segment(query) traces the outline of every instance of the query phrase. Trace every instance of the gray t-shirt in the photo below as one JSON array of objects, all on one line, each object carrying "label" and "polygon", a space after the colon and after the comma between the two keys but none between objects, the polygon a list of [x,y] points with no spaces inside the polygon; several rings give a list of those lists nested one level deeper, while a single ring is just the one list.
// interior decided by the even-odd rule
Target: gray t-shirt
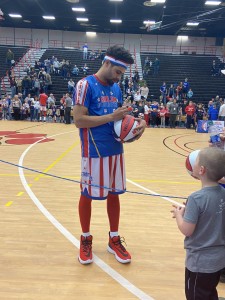
[{"label": "gray t-shirt", "polygon": [[65,100],[66,106],[67,107],[71,108],[72,104],[72,99],[69,97],[68,96]]},{"label": "gray t-shirt", "polygon": [[168,107],[170,115],[171,114],[178,114],[179,110],[178,105],[179,104],[175,103],[172,102]]},{"label": "gray t-shirt", "polygon": [[188,199],[184,215],[184,219],[186,222],[196,224],[195,232],[190,237],[186,237],[184,243],[184,247],[186,250],[186,268],[193,272],[211,273],[216,272],[225,267],[225,189],[219,185],[212,187],[206,187],[190,195]]}]

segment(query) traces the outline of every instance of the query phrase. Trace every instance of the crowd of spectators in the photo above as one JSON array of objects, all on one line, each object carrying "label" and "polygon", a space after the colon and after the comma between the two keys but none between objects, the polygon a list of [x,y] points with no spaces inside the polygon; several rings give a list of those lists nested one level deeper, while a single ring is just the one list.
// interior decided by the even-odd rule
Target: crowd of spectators
[{"label": "crowd of spectators", "polygon": [[225,100],[217,96],[209,101],[207,106],[202,103],[194,103],[193,101],[185,99],[179,102],[176,98],[167,98],[167,103],[165,104],[161,101],[148,101],[142,98],[138,100],[136,99],[133,100],[128,96],[125,101],[126,105],[132,107],[131,114],[135,117],[139,117],[145,119],[147,125],[155,128],[159,127],[163,128],[168,127],[173,128],[178,127],[190,129],[196,129],[199,120],[218,120],[225,121]]},{"label": "crowd of spectators", "polygon": [[[72,103],[72,98],[71,94],[67,93],[63,95],[58,104],[57,103],[53,93],[50,93],[48,97],[42,90],[39,96],[35,95],[33,98],[30,93],[24,99],[21,93],[19,93],[12,98],[10,95],[4,95],[0,101],[0,120],[25,120],[33,122],[34,121],[38,122],[42,121],[47,122],[55,122],[70,124],[73,118],[73,114],[72,112],[73,108]],[[42,104],[40,100],[42,95],[46,95],[46,99],[47,99],[45,107],[46,107],[45,117],[42,119]]]},{"label": "crowd of spectators", "polygon": [[[22,78],[15,78],[12,67],[8,73],[10,82],[11,95],[5,95],[0,101],[0,118],[3,120],[21,120],[40,121],[40,104],[39,99],[40,93],[44,93],[48,95],[47,106],[46,121],[53,122],[65,122],[64,118],[66,107],[66,98],[70,98],[73,92],[75,85],[72,75],[77,76],[82,72],[84,76],[88,75],[89,69],[86,61],[83,67],[78,68],[77,65],[72,66],[69,60],[63,59],[59,62],[53,55],[51,59],[47,59],[42,62],[36,61],[34,65],[28,65],[25,70],[27,74]],[[163,82],[159,89],[160,94],[159,99],[152,99],[149,95],[149,89],[145,81],[140,79],[139,72],[135,70],[131,78],[125,76],[119,83],[125,100],[125,104],[132,107],[132,114],[136,117],[144,118],[148,126],[157,127],[177,127],[196,128],[198,121],[203,119],[214,120],[224,120],[225,116],[225,104],[223,99],[218,96],[210,100],[207,107],[202,103],[195,104],[193,100],[193,93],[187,78],[178,84],[171,84],[167,86],[166,82]],[[51,76],[53,73],[57,76],[61,76],[63,80],[68,80],[68,93],[61,98],[58,104],[51,90],[52,81]],[[158,75],[160,68],[160,62],[157,57],[154,62],[150,61],[147,56],[144,65],[144,73],[152,70],[152,75]],[[83,60],[101,58],[102,52],[100,51],[95,52],[89,51],[86,43],[83,48]],[[70,122],[72,117],[72,104],[67,113],[67,122],[69,110]],[[9,50],[7,64],[13,57]]]},{"label": "crowd of spectators", "polygon": [[224,75],[223,71],[225,71],[225,65],[224,58],[223,61],[218,62],[220,63],[216,63],[216,60],[214,60],[212,61],[211,72],[211,76],[216,77],[223,75]]}]

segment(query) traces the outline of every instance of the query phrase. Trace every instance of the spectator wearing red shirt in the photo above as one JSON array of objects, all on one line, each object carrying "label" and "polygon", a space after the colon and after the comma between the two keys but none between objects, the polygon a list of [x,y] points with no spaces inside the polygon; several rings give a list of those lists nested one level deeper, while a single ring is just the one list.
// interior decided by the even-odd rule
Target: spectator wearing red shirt
[{"label": "spectator wearing red shirt", "polygon": [[191,128],[191,124],[193,124],[194,127],[194,119],[195,109],[196,111],[194,103],[191,100],[187,106],[186,105],[185,112],[187,117],[186,128],[190,129]]}]

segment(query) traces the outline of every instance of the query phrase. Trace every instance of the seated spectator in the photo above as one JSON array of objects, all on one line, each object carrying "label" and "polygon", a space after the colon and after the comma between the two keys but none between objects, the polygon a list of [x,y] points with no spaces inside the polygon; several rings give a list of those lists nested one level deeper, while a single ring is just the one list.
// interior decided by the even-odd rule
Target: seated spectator
[{"label": "seated spectator", "polygon": [[74,64],[74,67],[72,71],[72,74],[76,76],[80,75],[79,74],[79,69],[76,64],[75,66]]},{"label": "seated spectator", "polygon": [[88,59],[90,60],[94,60],[95,59],[95,55],[94,51],[91,50],[89,53]]},{"label": "seated spectator", "polygon": [[187,93],[187,98],[190,99],[193,97],[193,92],[191,88],[190,88],[188,92]]},{"label": "seated spectator", "polygon": [[134,95],[134,101],[139,102],[141,101],[141,95],[139,90],[138,89]]},{"label": "seated spectator", "polygon": [[125,91],[126,96],[129,97],[130,97],[131,101],[135,100],[134,99],[134,95],[133,97],[134,92],[133,88],[132,83],[129,83],[128,87]]},{"label": "seated spectator", "polygon": [[71,95],[73,93],[75,85],[74,81],[71,79],[68,81],[68,91]]},{"label": "seated spectator", "polygon": [[82,67],[83,73],[85,76],[88,75],[89,68],[85,62],[84,67]]},{"label": "seated spectator", "polygon": [[146,84],[146,82],[140,89],[141,96],[145,98],[146,99],[147,99],[149,91],[149,89]]}]

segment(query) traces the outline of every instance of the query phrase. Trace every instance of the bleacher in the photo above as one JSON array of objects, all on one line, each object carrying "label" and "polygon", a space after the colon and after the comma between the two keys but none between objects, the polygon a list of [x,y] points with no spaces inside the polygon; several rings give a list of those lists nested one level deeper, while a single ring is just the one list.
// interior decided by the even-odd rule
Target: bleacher
[{"label": "bleacher", "polygon": [[[71,73],[71,77],[75,83],[75,84],[81,79],[84,77],[83,72],[81,68],[86,62],[89,69],[88,75],[89,74],[90,75],[96,73],[101,65],[101,61],[100,59],[92,60],[83,60],[83,52],[78,50],[73,50],[51,49],[47,49],[40,61],[44,62],[43,61],[48,58],[50,59],[53,56],[58,59],[60,63],[63,59],[71,61],[72,68],[73,70],[74,65],[76,64],[79,69],[79,76],[75,76]],[[64,93],[68,92],[68,80],[64,80],[61,75],[50,74],[52,79],[52,84],[50,92],[52,92],[54,95],[56,99],[57,103],[62,97]]]},{"label": "bleacher", "polygon": [[6,62],[6,54],[9,48],[14,54],[14,58],[15,62],[18,62],[23,56],[27,51],[29,49],[26,47],[16,47],[4,46],[0,46],[0,78],[4,77],[9,69],[9,68]]},{"label": "bleacher", "polygon": [[165,81],[167,85],[167,88],[172,84],[183,82],[185,78],[188,78],[189,83],[192,90],[194,94],[193,97],[193,101],[198,102],[206,103],[217,95],[224,98],[225,96],[225,91],[224,87],[225,81],[225,76],[223,75],[220,77],[212,77],[211,74],[212,61],[215,60],[217,65],[221,62],[217,57],[213,56],[184,55],[155,54],[143,53],[141,55],[142,66],[144,66],[144,61],[147,56],[153,63],[156,57],[160,60],[160,70],[157,76],[152,76],[153,68],[151,68],[151,74],[145,78],[149,87],[150,93],[152,99],[159,99],[160,93],[159,89],[163,82]]}]

